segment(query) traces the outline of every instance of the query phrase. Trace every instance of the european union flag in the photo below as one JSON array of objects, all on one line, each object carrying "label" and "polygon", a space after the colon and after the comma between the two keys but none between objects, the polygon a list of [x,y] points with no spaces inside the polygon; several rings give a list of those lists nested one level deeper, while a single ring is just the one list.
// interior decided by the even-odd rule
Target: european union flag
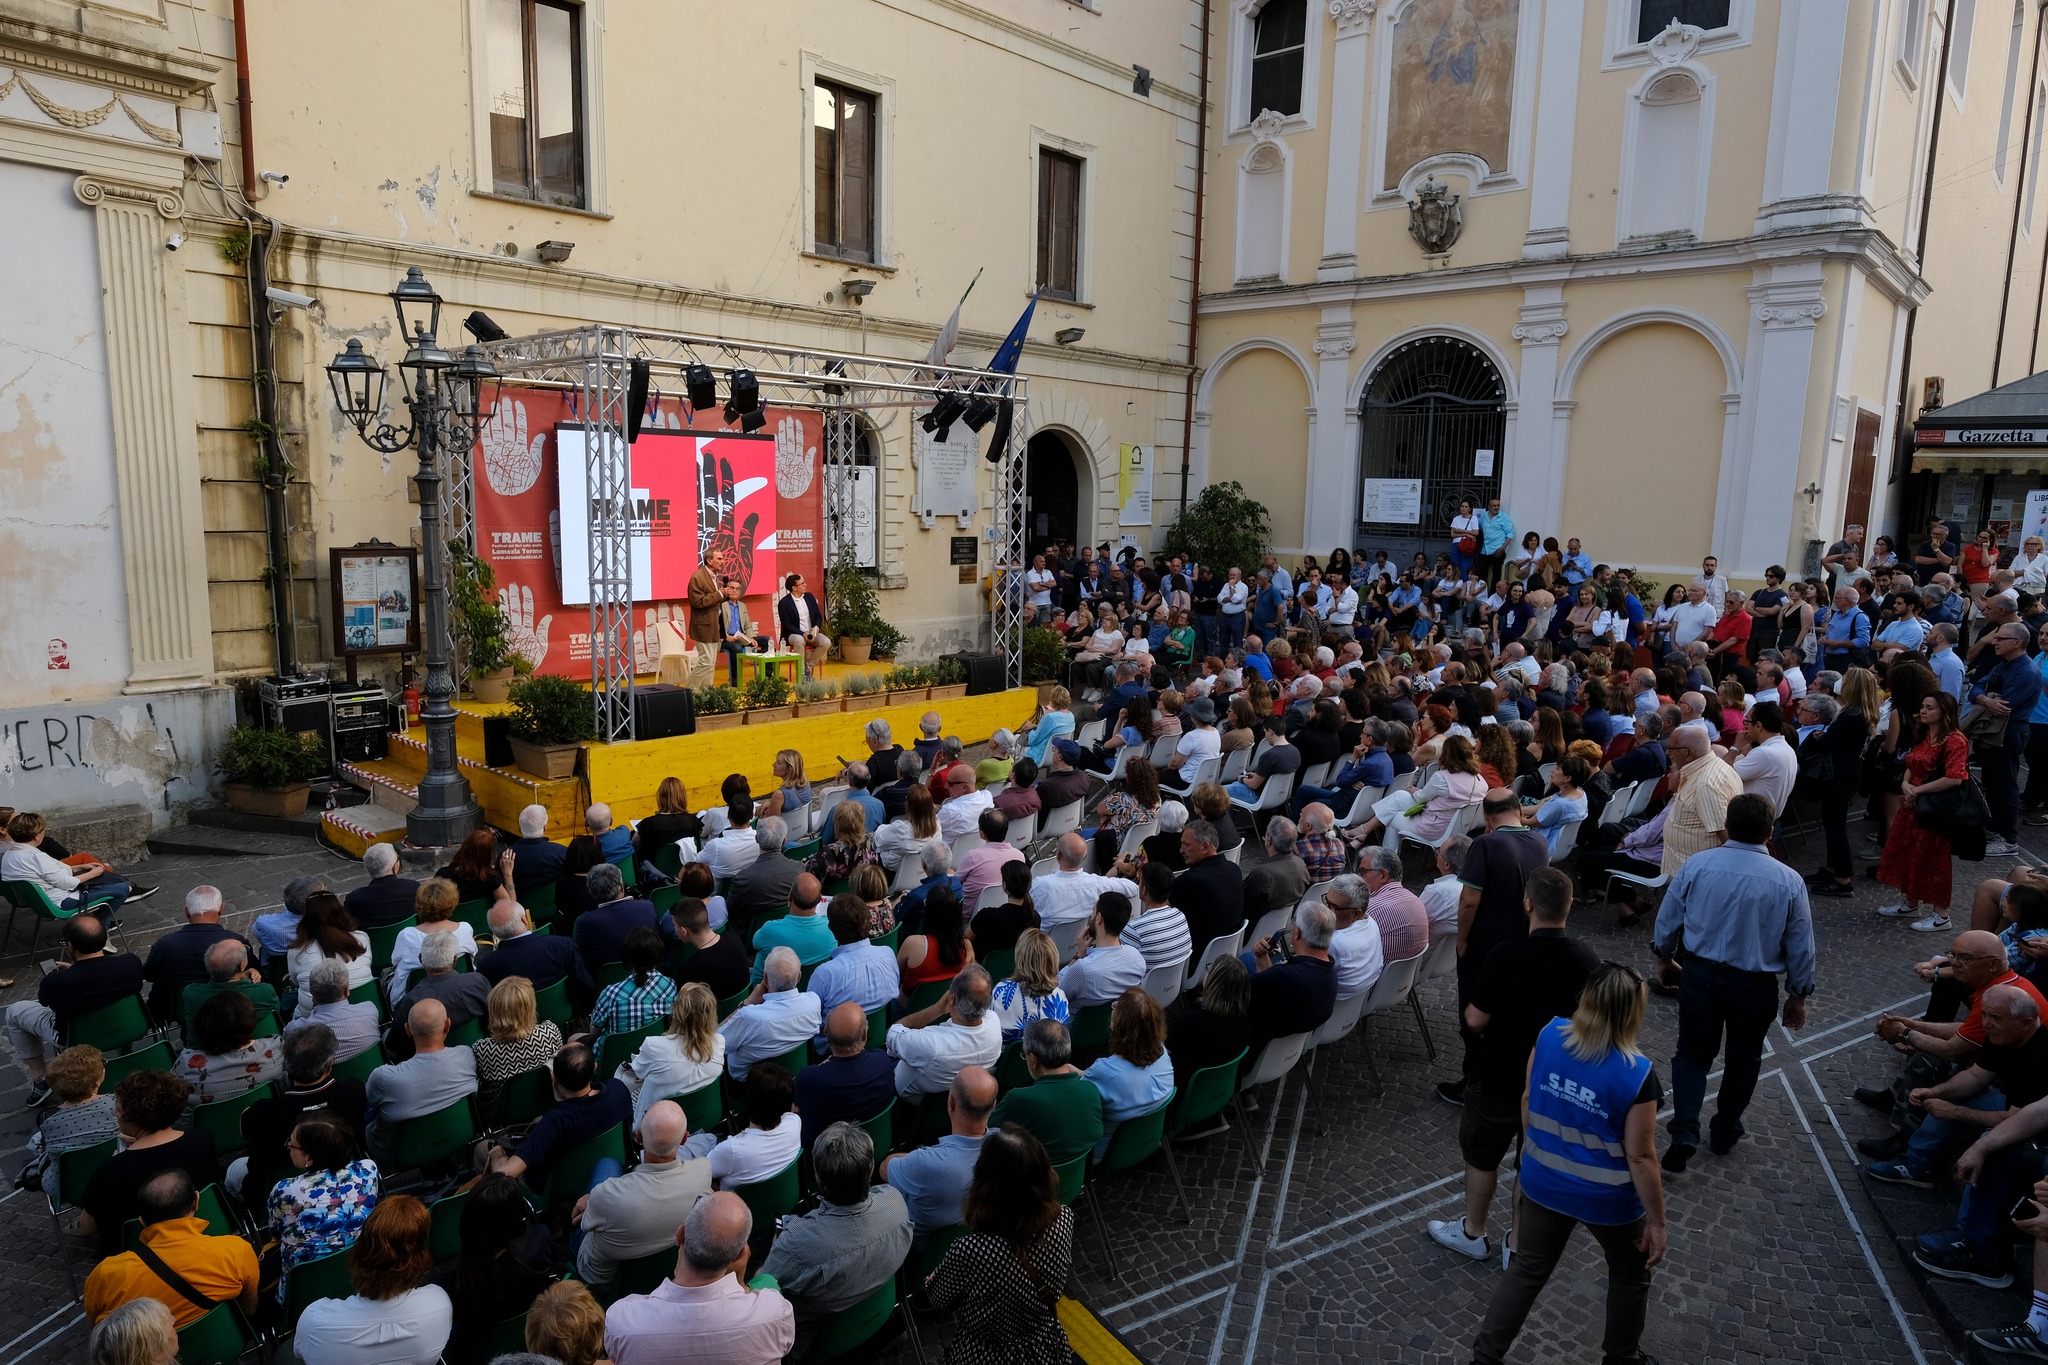
[{"label": "european union flag", "polygon": [[[1021,316],[989,362],[987,369],[1001,374],[1015,375],[1038,298],[1035,291]],[[998,401],[999,411],[994,435],[986,457],[990,463],[1000,463],[1010,439],[1012,425],[1013,405],[1007,390]]]}]

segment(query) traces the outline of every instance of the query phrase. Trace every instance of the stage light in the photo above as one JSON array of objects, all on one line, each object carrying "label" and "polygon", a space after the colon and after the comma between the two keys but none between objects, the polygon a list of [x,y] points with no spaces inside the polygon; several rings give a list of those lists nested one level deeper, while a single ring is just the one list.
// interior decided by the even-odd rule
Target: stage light
[{"label": "stage light", "polygon": [[685,387],[693,410],[701,411],[718,406],[715,376],[710,368],[702,364],[692,364],[685,369]]},{"label": "stage light", "polygon": [[[826,362],[823,368],[823,374],[828,376],[843,377],[846,373],[846,367],[842,361],[835,359]],[[822,393],[830,397],[841,397],[845,392],[845,386],[834,383],[826,383],[821,386]]]},{"label": "stage light", "polygon": [[1055,336],[1056,343],[1062,346],[1070,346],[1078,343],[1085,337],[1085,329],[1078,327],[1070,327],[1056,331]]},{"label": "stage light", "polygon": [[735,422],[742,415],[756,411],[760,405],[758,380],[751,370],[737,369],[732,372],[730,396],[724,410],[727,423]]},{"label": "stage light", "polygon": [[966,402],[958,393],[948,391],[938,395],[934,407],[920,419],[923,429],[941,443],[947,440],[953,423],[961,418],[966,408]]},{"label": "stage light", "polygon": [[630,362],[630,373],[626,409],[626,438],[629,445],[637,441],[646,413],[648,395],[651,384],[651,364],[645,357],[635,357]]},{"label": "stage light", "polygon": [[740,419],[740,426],[743,433],[754,433],[766,425],[768,418],[765,409],[758,408],[754,411],[742,415]]},{"label": "stage light", "polygon": [[979,433],[996,417],[998,411],[995,403],[984,395],[977,395],[967,406],[962,418],[972,431]]},{"label": "stage light", "polygon": [[464,321],[464,328],[479,342],[488,343],[505,339],[509,334],[483,311],[477,310],[470,313]]}]

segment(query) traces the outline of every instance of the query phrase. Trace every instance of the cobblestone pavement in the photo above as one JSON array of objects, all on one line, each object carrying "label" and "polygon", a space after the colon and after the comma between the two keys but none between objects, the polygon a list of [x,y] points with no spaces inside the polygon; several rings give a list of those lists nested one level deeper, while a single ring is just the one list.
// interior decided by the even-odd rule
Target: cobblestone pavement
[{"label": "cobblestone pavement", "polygon": [[[1179,1150],[1194,1219],[1183,1223],[1165,1167],[1155,1160],[1092,1192],[1109,1231],[1107,1257],[1084,1208],[1074,1291],[1154,1365],[1213,1365],[1326,1358],[1371,1362],[1463,1362],[1501,1271],[1445,1253],[1426,1239],[1424,1221],[1453,1215],[1460,1199],[1457,1112],[1433,1097],[1433,1085],[1456,1074],[1457,1044],[1449,981],[1424,988],[1424,1011],[1441,1054],[1433,1063],[1411,1010],[1390,1011],[1315,1063],[1313,1103],[1297,1075],[1260,1093],[1251,1131],[1193,1141]],[[1653,1284],[1646,1348],[1666,1362],[1945,1361],[1956,1357],[1922,1304],[1862,1190],[1851,1142],[1880,1128],[1847,1094],[1852,1087],[1892,1075],[1892,1055],[1869,1038],[1867,1023],[1883,1008],[1919,1004],[1909,967],[1947,936],[1918,934],[1873,914],[1886,890],[1861,881],[1854,901],[1819,901],[1820,985],[1806,1029],[1794,1035],[1774,1026],[1746,1140],[1727,1158],[1702,1155],[1685,1175],[1667,1178],[1672,1247]],[[11,1285],[0,1297],[0,1365],[83,1360],[84,1328],[39,1195],[9,1194],[0,1203]],[[125,946],[139,949],[178,914],[184,889],[206,879],[225,890],[238,925],[277,900],[277,889],[300,870],[323,870],[337,890],[360,883],[358,867],[304,841],[279,840],[277,855],[218,860],[161,856],[135,869],[164,892],[132,913]],[[1580,1235],[1511,1356],[1516,1362],[1596,1362],[1606,1275],[1591,1240]],[[1612,911],[1594,900],[1576,912],[1571,929],[1611,958],[1646,962],[1647,933],[1616,929]],[[0,1067],[0,1144],[15,1148],[28,1132],[17,1069]],[[1668,1085],[1676,1004],[1653,997],[1647,1045]],[[0,1000],[20,999],[32,989],[19,930],[0,969],[21,979]],[[1956,908],[1966,918],[1970,888],[1997,864],[1957,865]],[[1792,864],[1807,871],[1820,856],[1818,836],[1785,847]],[[946,1329],[928,1322],[926,1349],[937,1360]],[[1494,1209],[1496,1231],[1505,1221],[1510,1179]],[[1386,1092],[1376,1095],[1366,1056],[1376,1059]],[[884,1359],[912,1360],[901,1342]]]}]

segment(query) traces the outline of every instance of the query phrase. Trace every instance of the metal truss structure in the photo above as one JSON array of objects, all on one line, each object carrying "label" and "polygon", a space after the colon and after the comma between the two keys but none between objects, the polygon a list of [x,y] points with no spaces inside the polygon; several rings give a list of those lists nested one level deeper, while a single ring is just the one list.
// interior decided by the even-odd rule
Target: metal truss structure
[{"label": "metal truss structure", "polygon": [[[497,341],[484,347],[504,382],[574,391],[587,433],[588,486],[593,504],[624,510],[630,501],[627,417],[632,366],[644,360],[657,390],[682,392],[684,371],[700,364],[712,371],[721,394],[730,394],[733,373],[750,371],[758,384],[762,410],[803,409],[822,414],[827,566],[854,537],[853,471],[862,416],[880,409],[929,410],[940,399],[1008,401],[1011,420],[997,425],[1008,434],[996,466],[996,492],[989,531],[995,566],[991,610],[992,647],[1004,658],[1007,686],[1021,684],[1026,613],[1022,588],[1027,380],[998,372],[720,338],[598,324]],[[629,518],[608,515],[590,526],[590,624],[593,700],[599,740],[632,740],[634,668]],[[474,541],[470,451],[448,460],[446,525]]]}]

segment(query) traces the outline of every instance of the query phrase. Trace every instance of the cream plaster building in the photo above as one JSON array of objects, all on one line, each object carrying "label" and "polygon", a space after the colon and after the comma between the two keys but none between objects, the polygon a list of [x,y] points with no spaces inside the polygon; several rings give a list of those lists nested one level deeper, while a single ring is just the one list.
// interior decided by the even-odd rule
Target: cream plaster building
[{"label": "cream plaster building", "polygon": [[[0,257],[9,263],[0,326],[0,542],[15,579],[0,644],[0,782],[14,804],[46,808],[130,800],[164,813],[203,792],[211,747],[233,712],[232,685],[276,671],[280,613],[304,664],[329,660],[328,546],[417,541],[411,457],[374,454],[333,411],[322,366],[351,337],[392,364],[388,290],[417,265],[446,299],[448,320],[482,308],[513,334],[599,322],[909,358],[922,356],[978,270],[955,362],[983,364],[1036,288],[1045,288],[1021,370],[1031,377],[1033,516],[1086,539],[1152,531],[1118,526],[1120,446],[1182,450],[1191,373],[1202,0],[777,0],[688,5],[655,0],[364,0],[348,5],[213,0],[0,0]],[[947,562],[954,521],[913,516],[913,423],[898,412],[869,431],[884,611],[925,656],[986,637],[986,599]],[[311,307],[271,306],[264,285],[311,297]],[[540,243],[574,243],[567,261],[542,260]]]},{"label": "cream plaster building", "polygon": [[[1936,489],[1898,454],[1899,427],[1918,413],[1924,376],[1943,376],[1949,402],[2037,369],[2048,212],[2038,193],[2047,91],[2037,0],[1224,0],[1217,4],[1194,463],[1198,479],[1237,479],[1265,491],[1281,546],[1323,554],[1338,544],[1443,549],[1459,497],[1500,494],[1519,531],[1581,536],[1596,557],[1668,578],[1716,552],[1726,573],[1754,580],[1773,562],[1801,568],[1850,521],[1919,533]],[[1462,231],[1450,245],[1410,237],[1411,211],[1431,182],[1458,196]]]}]

